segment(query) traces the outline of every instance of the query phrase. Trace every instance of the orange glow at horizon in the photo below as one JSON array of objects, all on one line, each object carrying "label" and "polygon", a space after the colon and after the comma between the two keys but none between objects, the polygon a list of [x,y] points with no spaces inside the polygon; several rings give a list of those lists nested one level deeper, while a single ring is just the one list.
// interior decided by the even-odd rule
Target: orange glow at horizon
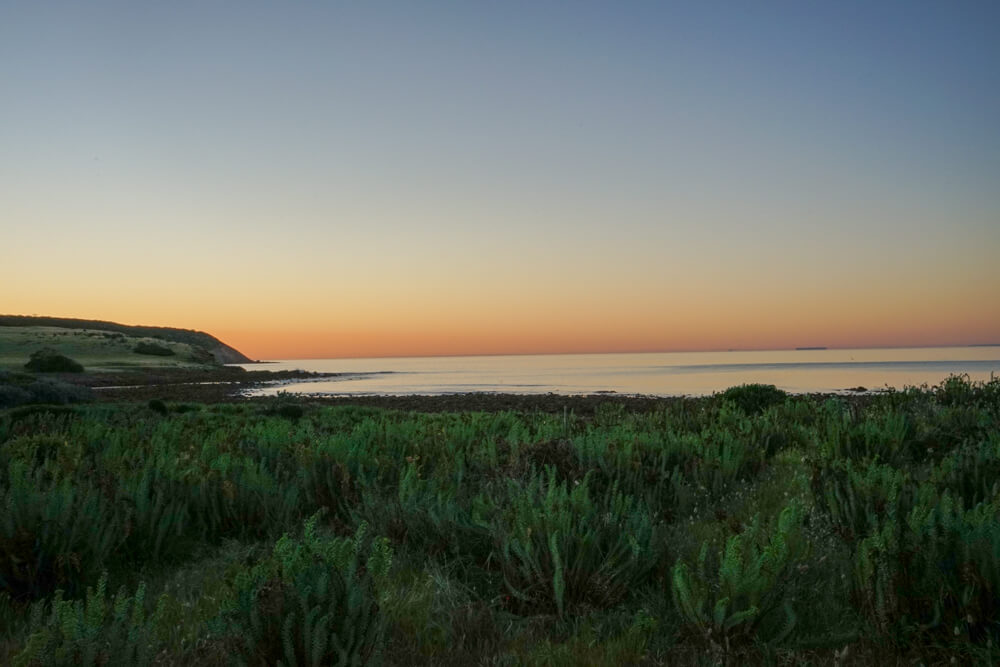
[{"label": "orange glow at horizon", "polygon": [[661,308],[650,308],[646,296],[631,304],[627,301],[592,303],[589,309],[574,304],[550,308],[547,313],[537,308],[513,308],[497,313],[475,310],[440,312],[434,317],[417,318],[406,312],[395,318],[385,315],[355,324],[348,318],[340,324],[329,322],[291,327],[231,328],[220,322],[213,328],[219,336],[255,358],[289,358],[430,356],[720,350],[731,349],[782,349],[802,346],[851,347],[909,347],[943,345],[981,344],[1000,341],[1000,313],[989,307],[989,288],[967,292],[968,302],[947,299],[947,293],[915,299],[875,294],[864,300],[855,295],[745,302],[706,302],[664,299]]},{"label": "orange glow at horizon", "polygon": [[741,267],[702,275],[693,288],[671,287],[684,276],[674,274],[658,282],[639,282],[625,270],[618,276],[576,275],[556,284],[533,272],[507,280],[457,281],[453,286],[443,279],[388,271],[381,280],[331,282],[291,280],[288,273],[206,281],[197,276],[164,280],[137,272],[130,281],[121,281],[116,272],[93,276],[77,287],[71,280],[36,282],[30,287],[0,294],[0,310],[10,314],[37,314],[204,330],[255,359],[722,350],[731,349],[785,349],[803,346],[848,347],[900,347],[1000,343],[1000,308],[996,305],[994,285],[1000,285],[1000,271],[990,265],[989,271],[923,279],[918,272],[897,271],[895,279],[803,272],[797,282],[770,275],[739,275]]}]

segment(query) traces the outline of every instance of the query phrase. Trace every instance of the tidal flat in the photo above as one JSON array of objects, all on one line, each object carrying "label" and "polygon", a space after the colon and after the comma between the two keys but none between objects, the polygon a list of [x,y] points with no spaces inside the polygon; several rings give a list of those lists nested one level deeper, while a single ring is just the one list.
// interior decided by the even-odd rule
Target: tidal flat
[{"label": "tidal flat", "polygon": [[745,385],[702,398],[651,399],[598,396],[359,397],[319,401],[286,396],[258,399],[167,393],[183,383],[152,384],[153,389],[94,390],[95,402],[0,409],[0,663],[17,665],[364,664],[404,665],[839,664],[873,663],[996,664],[1000,656],[1000,378],[981,383],[954,376],[939,385],[855,396],[788,395],[767,385]]}]

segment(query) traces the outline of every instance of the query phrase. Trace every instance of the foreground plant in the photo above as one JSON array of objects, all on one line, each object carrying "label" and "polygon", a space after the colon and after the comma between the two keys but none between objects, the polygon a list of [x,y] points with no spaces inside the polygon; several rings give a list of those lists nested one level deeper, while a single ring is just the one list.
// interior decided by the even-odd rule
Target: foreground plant
[{"label": "foreground plant", "polygon": [[672,591],[676,607],[684,619],[717,650],[728,652],[740,644],[746,644],[755,639],[778,644],[795,628],[796,618],[791,599],[786,595],[791,570],[802,554],[801,532],[802,510],[798,503],[787,506],[781,513],[774,527],[770,529],[760,523],[758,518],[740,534],[731,536],[715,559],[709,559],[709,543],[703,543],[694,568],[680,559],[672,570]]},{"label": "foreground plant", "polygon": [[123,587],[112,599],[106,594],[107,574],[103,574],[95,589],[88,588],[85,600],[63,600],[63,591],[58,591],[50,603],[44,602],[33,604],[29,626],[29,634],[23,650],[13,658],[13,667],[86,667],[102,665],[141,666],[152,664],[163,643],[157,635],[164,606],[164,599],[160,599],[155,612],[148,618],[145,613],[145,586],[140,584],[134,596],[128,596]]},{"label": "foreground plant", "polygon": [[620,602],[633,587],[642,584],[659,558],[658,531],[647,510],[633,498],[612,487],[602,500],[591,497],[588,477],[571,487],[557,479],[554,468],[544,473],[535,473],[524,488],[512,481],[508,490],[511,496],[510,509],[497,519],[494,529],[497,551],[509,592],[524,610],[554,609],[561,618],[572,607],[608,608]]},{"label": "foreground plant", "polygon": [[319,512],[307,520],[301,540],[284,536],[276,543],[270,556],[237,577],[235,599],[224,609],[218,622],[222,635],[227,636],[241,663],[256,665],[364,665],[377,661],[384,631],[384,618],[379,606],[377,585],[385,580],[392,560],[392,552],[385,539],[367,540],[367,525],[361,524],[353,538],[330,538],[321,536],[316,529]]}]

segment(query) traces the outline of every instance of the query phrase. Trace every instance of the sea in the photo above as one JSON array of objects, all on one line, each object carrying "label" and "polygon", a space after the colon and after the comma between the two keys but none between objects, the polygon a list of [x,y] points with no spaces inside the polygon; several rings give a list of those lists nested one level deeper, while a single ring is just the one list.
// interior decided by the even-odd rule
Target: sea
[{"label": "sea", "polygon": [[841,393],[936,385],[953,375],[961,375],[978,382],[1000,377],[1000,345],[996,346],[856,349],[810,349],[755,351],[429,357],[383,358],[295,359],[240,365],[249,370],[302,370],[323,373],[339,373],[338,377],[267,384],[252,390],[253,395],[273,395],[283,392],[305,395],[437,395],[476,392],[573,395],[603,393],[625,395],[672,396],[708,395],[746,382],[772,384],[790,393]]}]

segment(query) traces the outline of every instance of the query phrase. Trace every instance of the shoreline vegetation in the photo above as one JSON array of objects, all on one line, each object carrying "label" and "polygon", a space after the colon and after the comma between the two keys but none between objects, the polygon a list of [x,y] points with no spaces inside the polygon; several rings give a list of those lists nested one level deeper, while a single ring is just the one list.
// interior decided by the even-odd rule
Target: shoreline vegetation
[{"label": "shoreline vegetation", "polygon": [[107,321],[42,316],[0,315],[0,342],[10,347],[12,341],[4,340],[5,334],[23,332],[36,340],[46,335],[57,339],[70,337],[75,343],[85,339],[104,338],[95,342],[109,345],[127,339],[134,345],[168,342],[197,352],[190,361],[202,364],[226,364],[249,363],[254,360],[205,332],[170,327],[125,325]]},{"label": "shoreline vegetation", "polygon": [[[69,374],[0,369],[0,469],[0,663],[28,667],[55,665],[262,665],[279,664],[488,665],[997,664],[1000,650],[1000,377],[978,383],[957,375],[936,386],[836,395],[790,395],[770,385],[742,385],[705,397],[466,394],[436,396],[248,397],[239,392],[260,382],[317,377],[299,372],[248,371],[211,362],[192,367],[168,365],[192,350],[177,347],[174,355],[152,354],[145,366]],[[71,334],[60,351],[91,349],[104,338]]]}]

